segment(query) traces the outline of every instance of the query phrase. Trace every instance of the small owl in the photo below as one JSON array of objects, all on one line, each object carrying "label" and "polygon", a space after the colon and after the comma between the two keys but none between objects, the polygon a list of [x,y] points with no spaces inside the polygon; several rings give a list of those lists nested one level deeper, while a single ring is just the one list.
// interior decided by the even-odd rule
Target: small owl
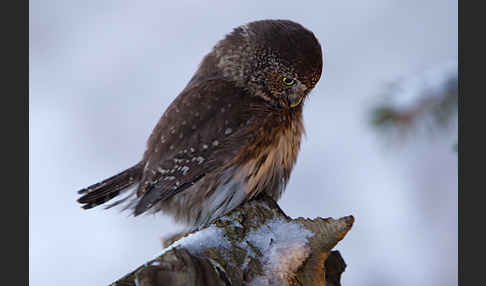
[{"label": "small owl", "polygon": [[304,100],[320,79],[323,64],[321,46],[313,33],[297,23],[287,20],[260,20],[238,27],[215,45],[211,52],[204,57],[197,71],[183,90],[165,111],[148,139],[146,150],[141,161],[132,167],[114,176],[79,191],[82,196],[77,200],[87,209],[103,204],[117,197],[115,201],[108,204],[107,208],[121,204],[126,209],[132,210],[135,216],[145,213],[163,212],[172,216],[178,221],[194,227],[205,225],[260,194],[265,194],[278,201],[285,188],[298,155],[304,129],[302,116]]}]

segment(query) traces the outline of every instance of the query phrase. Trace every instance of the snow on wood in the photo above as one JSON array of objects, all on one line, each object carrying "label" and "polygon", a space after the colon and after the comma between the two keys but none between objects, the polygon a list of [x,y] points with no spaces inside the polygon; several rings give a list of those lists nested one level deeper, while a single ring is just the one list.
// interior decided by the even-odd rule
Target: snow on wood
[{"label": "snow on wood", "polygon": [[[160,255],[112,284],[117,286],[128,285],[199,285],[326,285],[326,261],[332,249],[345,235],[351,228],[354,221],[352,215],[337,220],[330,218],[306,219],[302,218],[292,219],[286,216],[272,199],[264,197],[256,201],[249,202],[239,207],[232,212],[217,220],[207,227],[185,235],[163,250]],[[341,258],[341,264],[333,268],[342,270],[334,274],[333,281],[338,281],[345,265]]]}]

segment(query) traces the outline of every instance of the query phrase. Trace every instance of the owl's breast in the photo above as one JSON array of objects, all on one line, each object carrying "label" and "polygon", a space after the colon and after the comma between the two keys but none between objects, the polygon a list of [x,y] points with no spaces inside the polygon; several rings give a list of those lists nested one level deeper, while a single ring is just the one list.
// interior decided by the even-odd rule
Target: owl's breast
[{"label": "owl's breast", "polygon": [[244,152],[249,155],[242,162],[241,160],[236,172],[236,177],[242,179],[245,183],[245,192],[248,198],[254,197],[260,193],[265,192],[276,200],[279,199],[287,183],[299,152],[301,139],[304,129],[302,122],[301,113],[293,116],[283,116],[276,119],[272,118],[268,119],[262,123],[254,139],[249,145]]}]

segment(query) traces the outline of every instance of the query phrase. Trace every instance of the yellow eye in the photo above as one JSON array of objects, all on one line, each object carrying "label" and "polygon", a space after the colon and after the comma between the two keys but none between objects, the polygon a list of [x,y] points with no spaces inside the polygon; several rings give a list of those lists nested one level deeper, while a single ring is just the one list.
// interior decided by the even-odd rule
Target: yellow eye
[{"label": "yellow eye", "polygon": [[283,77],[282,81],[283,81],[285,85],[290,86],[294,84],[295,84],[295,80],[291,78],[285,77]]}]

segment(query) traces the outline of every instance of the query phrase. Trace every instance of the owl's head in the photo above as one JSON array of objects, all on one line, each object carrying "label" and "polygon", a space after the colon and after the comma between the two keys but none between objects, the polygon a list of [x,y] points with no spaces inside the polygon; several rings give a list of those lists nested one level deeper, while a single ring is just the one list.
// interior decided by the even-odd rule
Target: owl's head
[{"label": "owl's head", "polygon": [[236,28],[215,46],[213,50],[205,59],[199,69],[202,73],[216,70],[228,80],[233,81],[236,85],[247,89],[250,93],[260,97],[274,104],[290,108],[297,107],[320,79],[323,64],[321,46],[313,33],[299,24],[288,20],[262,20],[249,23]]}]

